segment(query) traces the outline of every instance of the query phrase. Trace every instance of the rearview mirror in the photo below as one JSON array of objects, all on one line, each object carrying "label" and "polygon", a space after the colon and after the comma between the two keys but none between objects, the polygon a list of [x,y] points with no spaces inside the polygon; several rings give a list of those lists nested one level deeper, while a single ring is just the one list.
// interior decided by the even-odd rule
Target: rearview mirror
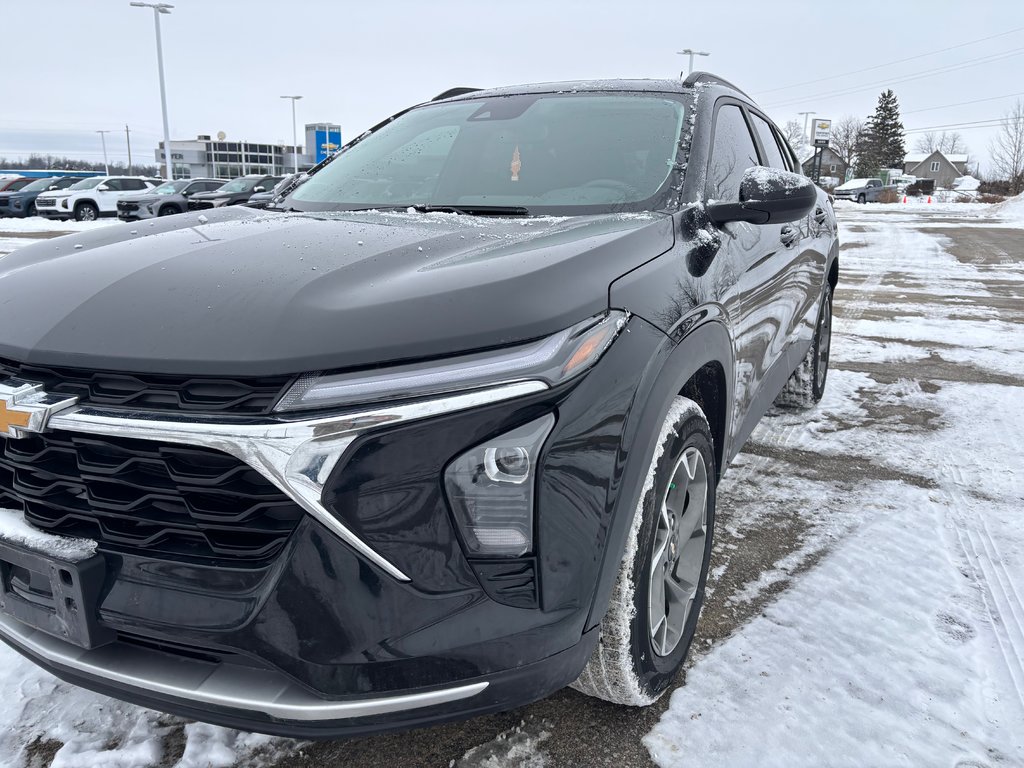
[{"label": "rearview mirror", "polygon": [[816,202],[817,192],[812,182],[804,176],[773,168],[758,166],[747,170],[742,178],[738,203],[728,202],[716,202],[707,206],[707,214],[717,225],[733,221],[743,221],[755,224],[784,223],[795,221],[807,215]]}]

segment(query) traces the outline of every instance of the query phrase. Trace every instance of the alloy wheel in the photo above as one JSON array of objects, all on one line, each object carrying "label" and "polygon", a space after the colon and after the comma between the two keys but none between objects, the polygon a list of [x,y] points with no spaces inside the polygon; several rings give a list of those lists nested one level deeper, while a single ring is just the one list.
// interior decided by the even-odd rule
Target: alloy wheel
[{"label": "alloy wheel", "polygon": [[696,596],[702,570],[707,533],[708,476],[704,456],[694,447],[688,447],[678,461],[660,506],[658,523],[653,540],[648,598],[648,612],[652,647],[658,656],[667,656],[675,649],[681,639]]}]

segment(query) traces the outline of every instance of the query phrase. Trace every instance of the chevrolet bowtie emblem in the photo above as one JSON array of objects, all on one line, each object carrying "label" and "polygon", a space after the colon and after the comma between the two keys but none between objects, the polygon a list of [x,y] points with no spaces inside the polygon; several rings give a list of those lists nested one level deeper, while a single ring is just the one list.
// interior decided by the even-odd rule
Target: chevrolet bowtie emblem
[{"label": "chevrolet bowtie emblem", "polygon": [[48,394],[44,392],[41,385],[13,378],[0,380],[0,437],[20,438],[29,433],[37,433],[45,431],[49,418],[56,413],[71,407],[77,403],[78,398]]}]

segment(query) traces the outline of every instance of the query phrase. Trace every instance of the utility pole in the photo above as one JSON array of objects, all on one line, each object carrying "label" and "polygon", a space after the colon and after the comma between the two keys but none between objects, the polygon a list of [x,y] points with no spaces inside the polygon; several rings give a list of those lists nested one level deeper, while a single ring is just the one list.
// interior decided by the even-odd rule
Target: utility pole
[{"label": "utility pole", "polygon": [[290,99],[292,107],[293,139],[293,147],[294,173],[298,172],[297,132],[296,121],[296,101],[302,98],[301,94],[294,96],[281,96],[282,99]]},{"label": "utility pole", "polygon": [[803,137],[804,137],[805,144],[810,144],[809,136],[808,131],[808,120],[810,116],[817,113],[813,111],[808,111],[806,112],[798,112],[797,115],[803,115],[804,117]]},{"label": "utility pole", "polygon": [[[688,70],[686,74],[688,75],[693,72],[694,64],[694,56],[710,56],[709,52],[698,51],[688,48],[676,53],[679,55],[688,55]],[[680,78],[683,78],[682,73]]]},{"label": "utility pole", "polygon": [[159,79],[163,123],[164,143],[165,177],[169,180],[173,179],[169,133],[169,127],[167,111],[161,36],[160,19],[160,14],[170,14],[170,10],[175,6],[164,3],[130,2],[131,7],[147,7],[152,9],[154,13]]},{"label": "utility pole", "polygon": [[105,175],[110,175],[105,142],[105,134],[110,130],[97,130],[96,132],[100,134],[102,143],[103,151],[104,163],[105,171]]},{"label": "utility pole", "polygon": [[128,167],[127,171],[128,175],[131,175],[132,165],[131,152],[130,137],[130,133],[128,125],[126,123],[125,129],[127,145],[128,159]]}]

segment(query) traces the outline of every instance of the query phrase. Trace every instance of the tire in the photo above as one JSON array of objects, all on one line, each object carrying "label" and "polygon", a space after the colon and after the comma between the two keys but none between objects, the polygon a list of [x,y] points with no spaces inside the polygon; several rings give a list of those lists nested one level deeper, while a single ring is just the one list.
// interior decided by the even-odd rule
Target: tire
[{"label": "tire", "polygon": [[[715,466],[709,425],[698,404],[686,398],[676,397],[659,434],[656,452],[634,517],[609,606],[601,624],[598,644],[573,688],[585,694],[622,705],[643,706],[653,702],[668,689],[686,657],[693,638],[704,595],[713,535],[715,500]],[[679,576],[680,588],[667,590],[664,585],[669,575]]]},{"label": "tire", "polygon": [[80,221],[94,221],[98,219],[99,215],[99,211],[96,205],[90,202],[82,202],[75,206],[74,213],[75,220]]},{"label": "tire", "polygon": [[775,404],[782,407],[806,409],[811,407],[821,400],[825,390],[829,366],[832,318],[832,287],[826,282],[814,336],[810,347],[802,362],[794,371],[775,400]]},{"label": "tire", "polygon": [[181,212],[176,206],[172,205],[166,205],[158,208],[158,217],[160,217],[177,214]]},{"label": "tire", "polygon": [[862,194],[858,195],[857,202],[861,204],[866,204],[866,195],[862,193]]}]

